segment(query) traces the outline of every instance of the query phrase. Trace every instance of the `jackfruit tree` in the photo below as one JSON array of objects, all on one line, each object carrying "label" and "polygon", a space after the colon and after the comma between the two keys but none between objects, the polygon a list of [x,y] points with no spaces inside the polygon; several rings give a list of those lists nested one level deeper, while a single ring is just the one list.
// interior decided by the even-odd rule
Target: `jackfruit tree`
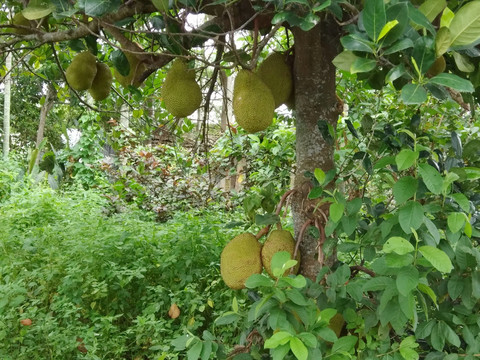
[{"label": "jackfruit tree", "polygon": [[[233,104],[237,125],[248,132],[260,132],[271,126],[275,108],[285,102],[292,104],[296,127],[296,167],[290,200],[295,240],[300,240],[300,274],[314,281],[326,266],[346,270],[346,278],[339,275],[329,286],[348,289],[352,302],[377,308],[383,326],[390,326],[405,339],[399,350],[404,359],[416,359],[415,347],[406,335],[420,328],[419,338],[427,339],[442,360],[444,345],[460,347],[460,340],[451,327],[467,328],[462,345],[468,344],[470,356],[478,356],[479,326],[448,317],[423,318],[425,326],[418,322],[417,309],[430,307],[432,315],[447,304],[461,312],[478,312],[478,303],[457,306],[465,287],[480,298],[479,255],[471,243],[480,235],[477,203],[454,193],[457,181],[478,181],[478,143],[468,146],[472,158],[462,158],[463,150],[452,127],[452,145],[459,158],[442,167],[438,166],[440,155],[431,147],[418,145],[420,136],[410,129],[401,130],[408,148],[385,154],[383,161],[373,164],[366,149],[358,148],[348,156],[361,160],[366,172],[364,185],[341,197],[341,179],[335,172],[338,158],[334,158],[338,118],[349,104],[342,101],[348,94],[337,95],[337,75],[357,74],[358,86],[372,90],[391,89],[396,90],[398,104],[418,113],[429,98],[452,99],[467,112],[474,112],[480,93],[480,0],[410,0],[318,0],[266,1],[180,0],[176,1],[118,0],[104,1],[32,0],[23,7],[16,1],[7,0],[1,9],[0,54],[13,53],[17,62],[35,63],[36,54],[50,53],[64,76],[50,80],[63,87],[66,80],[73,89],[89,89],[94,81],[97,61],[113,66],[123,89],[116,87],[117,92],[130,91],[134,94],[154,93],[174,117],[186,117],[200,107],[207,113],[211,92],[223,70],[238,74]],[[386,191],[393,191],[396,206],[374,207],[364,195],[373,171],[388,166],[392,169],[392,184]],[[326,253],[324,240],[336,232],[352,236],[368,236],[371,241],[368,246],[346,243],[342,248],[359,246],[356,254],[363,259],[347,269],[336,256],[336,242]],[[374,118],[364,117],[361,128],[371,130],[371,137],[381,132],[385,143],[392,142],[391,130],[397,119],[393,119],[381,129],[375,127]],[[182,66],[189,75],[175,78],[175,68],[161,84],[154,81],[149,88],[141,86],[157,74],[174,68],[176,58],[183,58]],[[375,272],[365,267],[365,261],[372,261],[378,254],[380,261],[376,264],[383,272],[370,283],[357,283],[349,279],[359,272],[375,277]],[[291,81],[270,81],[275,60],[291,72]],[[357,214],[361,206],[384,217],[359,222]],[[438,207],[458,202],[457,212],[437,218]],[[456,256],[463,261],[452,281],[442,282],[452,270],[451,259]],[[428,208],[423,198],[427,194],[443,198]],[[77,65],[77,56],[88,58],[89,64]],[[204,83],[199,97],[199,78],[211,75]],[[348,130],[357,138],[357,129],[347,121]],[[29,22],[20,21],[14,15],[20,11]],[[402,332],[408,320],[415,324],[412,329]],[[436,221],[443,221],[444,230],[438,230]],[[374,291],[384,291],[377,298],[371,299]],[[427,282],[431,270],[437,274]],[[200,50],[213,56],[199,56]],[[440,283],[437,294],[431,288]],[[269,52],[282,54],[267,58]],[[412,128],[417,118],[411,115]],[[287,90],[277,93],[284,84]],[[378,322],[376,314],[368,313]]]}]

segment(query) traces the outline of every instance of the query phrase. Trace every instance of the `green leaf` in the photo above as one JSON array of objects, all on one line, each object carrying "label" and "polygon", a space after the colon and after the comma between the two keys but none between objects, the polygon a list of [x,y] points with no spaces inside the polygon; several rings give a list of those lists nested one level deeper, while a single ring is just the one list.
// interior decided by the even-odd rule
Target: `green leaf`
[{"label": "green leaf", "polygon": [[429,232],[432,236],[436,244],[438,245],[440,241],[440,234],[437,227],[436,226],[431,220],[426,217],[424,219],[424,223],[426,226]]},{"label": "green leaf", "polygon": [[270,278],[260,274],[253,274],[246,280],[245,285],[248,288],[255,288],[263,286],[272,286],[274,281]]},{"label": "green leaf", "polygon": [[435,61],[436,57],[435,50],[435,42],[432,37],[422,36],[415,41],[412,56],[414,58],[419,70],[422,75],[426,73]]},{"label": "green leaf", "polygon": [[359,73],[368,72],[376,68],[377,64],[376,60],[358,57],[353,63],[350,68],[350,73],[355,74],[355,73]]},{"label": "green leaf", "polygon": [[464,213],[455,212],[448,215],[447,222],[449,230],[453,233],[457,233],[458,231],[462,230],[464,226],[466,221],[466,217]]},{"label": "green leaf", "polygon": [[[284,271],[291,267],[295,266],[297,261],[291,259],[291,254],[287,251],[277,251],[273,256],[271,262],[271,268],[275,275],[276,270],[280,271],[278,275],[276,276],[279,276],[284,273]],[[289,266],[291,261],[296,262],[292,266]]]},{"label": "green leaf", "polygon": [[79,8],[84,10],[85,14],[89,16],[98,17],[105,15],[105,14],[114,12],[118,10],[122,4],[122,0],[82,0],[78,2]]},{"label": "green leaf", "polygon": [[264,346],[267,349],[272,349],[285,344],[289,342],[292,337],[293,336],[289,333],[285,331],[279,331],[274,334],[268,339],[265,341]]},{"label": "green leaf", "polygon": [[[411,48],[415,45],[414,44],[412,40],[408,38],[404,38],[392,44],[384,53],[386,55],[392,54],[406,49]],[[404,64],[400,64],[399,66],[403,65]]]},{"label": "green leaf", "polygon": [[443,184],[443,180],[441,175],[436,169],[431,166],[427,164],[420,164],[418,168],[419,173],[421,176],[426,186],[432,193],[437,195],[442,193]]},{"label": "green leaf", "polygon": [[382,276],[378,276],[368,280],[365,284],[363,288],[364,293],[365,292],[370,291],[376,291],[383,290],[392,284],[395,285],[393,279],[389,277]]},{"label": "green leaf", "polygon": [[187,359],[190,360],[197,360],[200,356],[202,349],[203,345],[202,342],[198,341],[187,351]]},{"label": "green leaf", "polygon": [[50,14],[55,10],[55,6],[49,1],[45,0],[31,0],[28,4],[26,8],[22,10],[22,13],[25,18],[29,20],[35,20],[40,19]]},{"label": "green leaf", "polygon": [[382,30],[386,23],[386,16],[385,5],[383,0],[366,0],[364,8],[362,12],[363,23],[366,31],[370,38],[375,42],[379,41],[379,36]]},{"label": "green leaf", "polygon": [[303,288],[305,287],[307,282],[306,281],[305,277],[301,275],[298,275],[294,277],[285,277],[281,278],[281,281],[284,283],[288,284],[288,285],[298,289]]},{"label": "green leaf", "polygon": [[397,254],[402,255],[412,252],[415,250],[414,246],[407,240],[401,237],[392,237],[387,240],[383,246],[383,251],[386,253],[392,253],[392,252]]},{"label": "green leaf", "polygon": [[393,194],[397,203],[401,204],[403,203],[415,195],[418,185],[418,181],[414,178],[410,176],[406,176],[401,178],[397,181],[393,187]]},{"label": "green leaf", "polygon": [[424,214],[423,206],[419,203],[415,201],[410,201],[400,208],[398,212],[399,216],[399,221],[400,225],[404,232],[408,234],[412,233],[412,227],[415,231],[423,224]]},{"label": "green leaf", "polygon": [[419,358],[419,354],[413,349],[409,347],[404,347],[400,346],[399,351],[404,360],[418,360]]},{"label": "green leaf", "polygon": [[468,57],[457,52],[453,52],[453,55],[455,63],[458,69],[462,72],[470,73],[474,71],[475,70],[475,66],[470,60]]},{"label": "green leaf", "polygon": [[323,185],[325,180],[326,176],[323,170],[316,168],[314,171],[314,175],[316,180],[317,180],[320,185]]},{"label": "green leaf", "polygon": [[322,187],[315,187],[311,189],[308,195],[308,199],[316,199],[322,197],[322,196],[324,192]]},{"label": "green leaf", "polygon": [[345,50],[362,52],[373,53],[374,44],[370,42],[370,41],[359,36],[354,34],[350,35],[348,35],[341,38],[340,40],[342,45]]},{"label": "green leaf", "polygon": [[449,27],[455,15],[448,7],[446,7],[443,12],[440,21],[440,28],[445,27]]},{"label": "green leaf", "polygon": [[415,162],[418,158],[419,155],[418,152],[413,151],[409,149],[403,149],[400,153],[396,155],[395,160],[397,167],[399,171],[407,169],[411,167]]},{"label": "green leaf", "polygon": [[423,4],[422,3],[418,9],[422,14],[424,14],[427,19],[431,22],[440,14],[447,5],[447,2],[444,0],[427,0]]},{"label": "green leaf", "polygon": [[398,25],[398,20],[393,20],[388,22],[387,22],[383,28],[382,29],[379,35],[378,40],[380,40],[388,34],[394,27]]},{"label": "green leaf", "polygon": [[454,149],[455,153],[455,154],[459,159],[462,158],[462,150],[463,152],[462,143],[459,135],[456,131],[452,131],[451,134],[451,138],[452,148]]},{"label": "green leaf", "polygon": [[307,360],[308,356],[308,349],[300,339],[296,337],[292,337],[290,340],[290,346],[291,350],[295,356],[298,360]]},{"label": "green leaf", "polygon": [[449,27],[452,41],[452,46],[462,46],[471,44],[480,39],[480,1],[472,1],[461,7],[457,12],[451,22]]},{"label": "green leaf", "polygon": [[332,348],[332,353],[349,352],[353,349],[356,344],[358,340],[358,336],[349,335],[348,336],[344,336],[335,341]]},{"label": "green leaf", "polygon": [[404,296],[407,296],[412,290],[416,288],[419,282],[419,274],[417,269],[413,266],[409,266],[401,269],[400,270],[397,275],[396,282],[398,292]]},{"label": "green leaf", "polygon": [[464,278],[460,276],[455,274],[448,281],[447,287],[449,296],[453,300],[457,299],[462,293],[465,286],[464,282]]},{"label": "green leaf", "polygon": [[318,342],[316,336],[311,333],[307,332],[303,332],[303,333],[298,334],[298,336],[307,347],[314,348],[317,346]]},{"label": "green leaf", "polygon": [[337,222],[342,218],[344,211],[345,208],[343,204],[339,203],[332,203],[330,206],[329,212],[330,214],[330,218],[333,220],[331,221]]},{"label": "green leaf", "polygon": [[411,84],[407,84],[403,87],[401,91],[401,95],[402,101],[406,104],[420,104],[424,103],[427,99],[427,93],[424,87],[418,84],[414,84],[410,83]]},{"label": "green leaf", "polygon": [[338,69],[349,72],[353,64],[360,57],[358,57],[351,51],[345,50],[335,57],[332,62]]},{"label": "green leaf", "polygon": [[441,56],[449,49],[451,42],[451,37],[449,29],[446,27],[441,27],[437,33],[435,39],[436,56],[437,58]]},{"label": "green leaf", "polygon": [[443,251],[434,247],[430,246],[421,246],[418,250],[424,257],[427,260],[439,271],[443,273],[450,273],[453,268],[453,266],[447,254]]},{"label": "green leaf", "polygon": [[434,303],[436,306],[437,304],[437,297],[435,293],[429,286],[422,283],[419,283],[418,286],[419,291],[420,291],[429,296]]},{"label": "green leaf", "polygon": [[435,84],[444,86],[449,87],[458,91],[463,92],[473,92],[474,88],[471,82],[456,75],[449,73],[442,73],[428,80],[429,82]]},{"label": "green leaf", "polygon": [[263,214],[265,215],[256,214],[255,217],[255,221],[256,225],[263,226],[265,226],[275,224],[279,222],[280,220],[279,216],[275,214]]}]

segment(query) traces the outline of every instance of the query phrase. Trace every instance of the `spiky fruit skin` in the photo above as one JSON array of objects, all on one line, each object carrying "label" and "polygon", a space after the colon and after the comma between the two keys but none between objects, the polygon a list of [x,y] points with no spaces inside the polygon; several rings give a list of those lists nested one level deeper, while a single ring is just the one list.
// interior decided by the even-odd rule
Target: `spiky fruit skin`
[{"label": "spiky fruit skin", "polygon": [[427,74],[432,77],[444,72],[446,68],[446,62],[444,57],[443,56],[439,56],[441,57],[438,57],[429,69],[428,68]]},{"label": "spiky fruit skin", "polygon": [[249,233],[243,233],[235,237],[226,245],[221,254],[221,264],[220,262],[221,275],[227,286],[233,289],[240,289],[245,288],[245,282],[252,274],[260,274],[262,270],[261,253],[262,246],[253,234]]},{"label": "spiky fruit skin", "polygon": [[137,88],[141,85],[141,81],[137,80],[137,75],[143,73],[146,69],[145,64],[139,63],[139,59],[131,53],[124,52],[125,55],[128,61],[130,68],[128,75],[125,76],[119,73],[117,69],[114,69],[114,77],[122,86],[126,88],[130,85]]},{"label": "spiky fruit skin", "polygon": [[293,87],[292,73],[290,67],[285,63],[286,57],[280,53],[272,53],[261,63],[257,71],[257,73],[261,79],[269,88],[275,100],[275,108],[287,102],[291,96]]},{"label": "spiky fruit skin", "polygon": [[200,106],[202,99],[202,95],[200,87],[195,80],[195,74],[193,70],[189,70],[186,64],[180,59],[176,59],[167,74],[164,82],[162,86],[162,97],[164,101],[166,110],[175,117],[185,117],[191,115]]},{"label": "spiky fruit skin", "polygon": [[[272,271],[271,266],[271,261],[275,253],[282,251],[286,251],[290,253],[292,259],[293,258],[295,247],[295,241],[293,237],[289,231],[283,230],[273,230],[269,235],[262,248],[261,256],[263,265],[268,274],[273,278],[275,278]],[[295,275],[298,271],[300,262],[300,254],[298,254],[296,259],[298,262],[294,269]],[[289,270],[283,275],[288,275],[290,268]]]},{"label": "spiky fruit skin", "polygon": [[[25,18],[21,12],[17,13],[16,13],[12,19],[12,24],[16,26],[22,26],[29,27],[31,26],[29,20]],[[33,33],[30,30],[21,28],[14,28],[12,32],[21,35],[25,35]]]},{"label": "spiky fruit skin", "polygon": [[275,105],[275,100],[270,90],[260,78],[257,74],[247,70],[240,70],[235,80],[233,98],[233,111],[238,125],[250,133],[253,133],[265,130],[273,121]]},{"label": "spiky fruit skin", "polygon": [[95,56],[91,52],[86,51],[76,55],[69,66],[66,71],[66,77],[69,84],[72,88],[78,91],[86,90],[91,87],[97,71],[96,60]]},{"label": "spiky fruit skin", "polygon": [[94,100],[99,101],[103,100],[108,97],[113,79],[113,77],[109,66],[103,63],[96,63],[97,71],[96,75],[89,90],[90,94]]}]

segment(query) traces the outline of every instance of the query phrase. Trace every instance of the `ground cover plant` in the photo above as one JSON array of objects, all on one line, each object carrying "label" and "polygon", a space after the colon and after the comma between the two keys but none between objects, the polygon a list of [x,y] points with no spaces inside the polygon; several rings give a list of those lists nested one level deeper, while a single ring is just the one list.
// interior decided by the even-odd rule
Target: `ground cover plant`
[{"label": "ground cover plant", "polygon": [[[231,220],[228,214],[204,214],[200,217],[190,213],[178,214],[166,224],[155,223],[146,213],[132,210],[107,217],[109,202],[101,194],[81,189],[58,193],[44,186],[34,186],[21,189],[0,204],[0,236],[1,240],[0,271],[0,358],[5,359],[135,359],[178,358],[182,351],[174,350],[172,340],[186,333],[201,336],[204,331],[215,333],[213,322],[223,309],[230,307],[232,294],[226,290],[219,276],[219,253],[232,231],[224,227]],[[233,329],[221,333],[224,343],[231,343],[237,332]]]}]

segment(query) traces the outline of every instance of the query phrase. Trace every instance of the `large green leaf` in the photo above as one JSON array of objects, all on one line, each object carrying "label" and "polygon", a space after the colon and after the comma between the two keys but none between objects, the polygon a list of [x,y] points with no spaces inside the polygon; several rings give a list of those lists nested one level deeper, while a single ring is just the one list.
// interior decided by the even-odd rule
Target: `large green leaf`
[{"label": "large green leaf", "polygon": [[403,268],[398,272],[396,282],[398,292],[404,296],[407,296],[412,290],[416,288],[419,282],[419,274],[417,269],[412,265]]},{"label": "large green leaf", "polygon": [[429,261],[432,265],[434,267],[439,271],[443,273],[449,273],[453,268],[451,261],[447,254],[443,251],[437,248],[430,246],[423,246],[419,248],[419,252],[423,255],[425,259]]},{"label": "large green leaf", "polygon": [[393,194],[397,203],[399,204],[403,203],[412,197],[416,193],[418,185],[418,180],[410,176],[406,176],[401,178],[397,181],[393,187]]},{"label": "large green leaf", "polygon": [[399,171],[407,169],[411,167],[415,162],[418,159],[419,153],[409,149],[403,149],[400,153],[396,155],[395,160],[397,167]]},{"label": "large green leaf", "polygon": [[308,356],[308,349],[300,339],[296,337],[292,337],[290,340],[290,346],[291,350],[295,356],[298,360],[307,360]]},{"label": "large green leaf", "polygon": [[374,45],[372,42],[367,39],[365,39],[355,34],[351,34],[353,35],[348,35],[341,38],[341,43],[343,47],[345,50],[356,51],[362,52],[373,53],[373,49]]},{"label": "large green leaf", "polygon": [[335,57],[332,62],[338,69],[349,72],[353,64],[359,57],[358,57],[351,51],[345,50]]},{"label": "large green leaf", "polygon": [[54,11],[55,7],[50,1],[44,0],[31,0],[26,8],[22,12],[24,17],[29,20],[33,20],[40,19],[48,15]]},{"label": "large green leaf", "polygon": [[370,38],[376,43],[382,30],[386,23],[386,14],[384,0],[366,0],[364,8],[362,13],[363,23],[366,31]]},{"label": "large green leaf", "polygon": [[86,15],[90,16],[99,17],[104,15],[110,13],[117,11],[120,7],[123,1],[120,0],[80,0],[78,3],[79,8],[84,10]]},{"label": "large green leaf", "polygon": [[413,50],[412,55],[422,75],[425,74],[435,61],[436,57],[435,42],[434,38],[427,36],[422,36],[415,41]]},{"label": "large green leaf", "polygon": [[415,201],[409,201],[406,205],[402,206],[398,212],[399,216],[399,222],[404,232],[408,234],[412,233],[412,229],[417,230],[423,223],[424,216],[424,212],[423,208],[421,204]]},{"label": "large green leaf", "polygon": [[447,5],[447,4],[446,0],[427,0],[423,4],[422,3],[418,9],[421,13],[425,15],[426,18],[431,22],[440,14]]},{"label": "large green leaf", "polygon": [[392,237],[387,240],[383,246],[383,251],[386,253],[392,253],[392,252],[400,255],[404,255],[414,251],[415,249],[413,245],[407,240],[401,237]]},{"label": "large green leaf", "polygon": [[420,104],[424,103],[427,99],[427,93],[424,87],[418,84],[413,84],[411,83],[404,86],[401,91],[401,95],[402,101],[406,104]]},{"label": "large green leaf", "polygon": [[422,177],[423,181],[428,189],[434,194],[441,194],[443,185],[443,180],[441,175],[436,169],[431,166],[427,164],[420,164],[418,168],[419,172]]},{"label": "large green leaf", "polygon": [[466,220],[466,215],[463,213],[457,212],[455,212],[448,215],[447,222],[449,230],[453,233],[457,233],[458,231],[462,230],[465,224]]},{"label": "large green leaf", "polygon": [[451,22],[449,27],[451,35],[452,46],[463,46],[471,44],[480,39],[480,1],[473,1],[468,3],[460,8]]},{"label": "large green leaf", "polygon": [[442,85],[457,90],[461,92],[473,92],[474,88],[471,82],[456,75],[449,73],[442,73],[430,79],[429,82],[439,85]]}]

